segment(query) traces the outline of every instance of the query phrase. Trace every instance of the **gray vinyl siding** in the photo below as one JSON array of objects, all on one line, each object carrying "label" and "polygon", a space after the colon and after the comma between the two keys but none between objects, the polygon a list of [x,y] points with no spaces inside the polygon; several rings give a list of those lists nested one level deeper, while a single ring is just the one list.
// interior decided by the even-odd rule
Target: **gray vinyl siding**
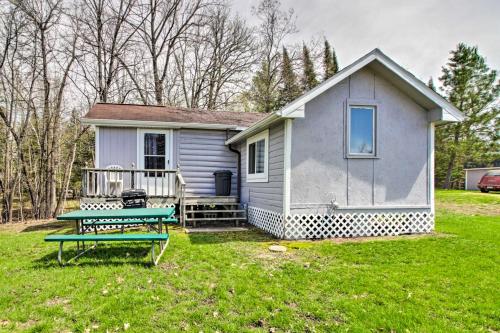
[{"label": "gray vinyl siding", "polygon": [[[291,213],[310,212],[324,212],[331,200],[336,200],[340,207],[351,210],[358,207],[379,208],[392,206],[413,207],[430,206],[428,186],[428,128],[427,111],[390,83],[366,67],[306,104],[305,109],[305,118],[294,119],[292,127],[291,178]],[[347,103],[349,99],[369,99],[378,101],[376,138],[377,158],[371,159],[349,159],[345,157],[345,130]]]},{"label": "gray vinyl siding", "polygon": [[217,170],[228,170],[233,171],[231,195],[237,196],[237,157],[236,153],[230,151],[225,145],[226,135],[226,131],[208,130],[197,130],[181,129],[174,137],[174,141],[178,150],[175,154],[183,176],[186,183],[186,191],[187,195],[215,195],[215,185],[213,172]]},{"label": "gray vinyl siding", "polygon": [[246,140],[243,140],[240,144],[242,171],[241,182],[241,202],[251,206],[278,212],[283,212],[283,180],[284,174],[283,170],[284,166],[284,123],[273,126],[269,130],[268,182],[263,183],[247,182],[246,176],[247,170],[247,157]]},{"label": "gray vinyl siding", "polygon": [[[228,170],[233,171],[231,195],[237,196],[237,155],[225,146],[226,131],[216,130],[203,130],[175,129],[172,136],[173,158],[171,162],[172,169],[179,166],[186,183],[186,194],[198,196],[215,195],[215,186],[213,172],[217,170]],[[99,127],[99,167],[104,168],[110,165],[119,165],[126,169],[131,168],[133,163],[137,167],[137,128],[130,128]]]},{"label": "gray vinyl siding", "polygon": [[137,155],[137,128],[131,128],[99,127],[99,164],[95,167],[105,168],[109,165],[119,165],[126,169],[131,169],[133,164],[137,167],[136,163]]}]

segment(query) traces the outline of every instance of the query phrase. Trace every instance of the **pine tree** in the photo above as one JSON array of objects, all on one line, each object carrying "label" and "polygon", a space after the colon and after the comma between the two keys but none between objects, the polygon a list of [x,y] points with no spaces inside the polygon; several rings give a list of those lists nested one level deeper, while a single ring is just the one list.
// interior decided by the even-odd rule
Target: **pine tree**
[{"label": "pine tree", "polygon": [[500,96],[500,82],[496,81],[497,72],[489,68],[484,59],[478,52],[477,47],[471,47],[461,42],[456,50],[452,51],[448,62],[442,69],[442,74],[440,78],[445,96],[452,103],[465,114],[465,120],[460,123],[452,123],[436,128],[436,175],[438,182],[442,182],[442,188],[451,188],[453,183],[462,179],[463,175],[463,163],[491,158],[490,151],[498,151],[497,132],[498,119],[500,115],[500,110],[491,104]]},{"label": "pine tree", "polygon": [[255,106],[255,111],[268,113],[276,109],[278,106],[279,97],[278,92],[274,87],[277,86],[277,79],[274,75],[270,75],[270,71],[269,66],[267,62],[263,61],[260,68],[256,73],[252,81],[252,88],[250,94],[253,102]]},{"label": "pine tree", "polygon": [[279,107],[281,107],[296,99],[296,98],[300,96],[301,92],[300,88],[297,82],[297,78],[295,72],[294,74],[292,63],[287,50],[284,46],[283,49],[281,69],[281,75],[282,85],[280,89],[279,96]]},{"label": "pine tree", "polygon": [[314,69],[314,65],[312,61],[310,55],[310,51],[304,43],[303,48],[302,60],[303,62],[303,68],[302,87],[303,91],[309,90],[315,87],[318,83]]},{"label": "pine tree", "polygon": [[432,77],[430,77],[427,85],[429,85],[427,86],[433,90],[433,91],[437,92],[434,82]]},{"label": "pine tree", "polygon": [[281,50],[285,40],[288,36],[296,32],[295,21],[295,15],[293,9],[283,10],[279,0],[260,0],[252,10],[252,14],[257,18],[259,23],[256,28],[256,46],[258,47],[256,55],[260,64],[260,68],[254,76],[252,82],[252,86],[248,96],[255,110],[263,112],[270,112],[275,110],[279,105],[279,92],[281,81]]},{"label": "pine tree", "polygon": [[324,53],[323,62],[324,72],[323,81],[327,80],[329,78],[338,72],[338,66],[336,57],[335,52],[336,51],[332,48],[327,40],[325,40],[324,45]]},{"label": "pine tree", "polygon": [[332,48],[332,58],[334,74],[336,74],[339,70],[339,66],[335,50],[336,49]]}]

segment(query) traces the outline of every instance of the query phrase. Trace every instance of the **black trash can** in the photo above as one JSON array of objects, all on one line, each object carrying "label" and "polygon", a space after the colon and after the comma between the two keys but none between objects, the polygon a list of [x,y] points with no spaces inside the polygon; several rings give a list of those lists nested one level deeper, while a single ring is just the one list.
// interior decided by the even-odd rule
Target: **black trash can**
[{"label": "black trash can", "polygon": [[214,172],[215,180],[215,188],[216,196],[229,196],[231,191],[231,182],[232,172],[228,170],[219,170]]}]

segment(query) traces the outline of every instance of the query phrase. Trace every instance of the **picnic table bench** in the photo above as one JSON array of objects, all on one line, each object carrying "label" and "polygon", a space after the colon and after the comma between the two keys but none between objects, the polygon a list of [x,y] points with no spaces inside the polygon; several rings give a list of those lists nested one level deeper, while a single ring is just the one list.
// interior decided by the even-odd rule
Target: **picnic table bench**
[{"label": "picnic table bench", "polygon": [[[173,216],[175,212],[175,208],[135,208],[133,209],[93,210],[77,210],[58,216],[57,220],[74,220],[76,224],[76,234],[70,235],[50,235],[45,237],[45,241],[50,242],[59,242],[58,262],[63,265],[62,256],[63,242],[77,242],[77,256],[67,261],[68,262],[77,258],[97,246],[97,242],[102,241],[151,241],[152,245],[152,263],[156,266],[169,242],[168,228],[167,223],[179,223]],[[122,229],[122,234],[97,234],[97,228],[94,228],[95,234],[85,234],[85,230],[84,226],[113,225],[142,225],[158,225],[157,229],[158,233],[135,234],[124,234]],[[160,248],[159,256],[155,257],[154,249],[155,241],[159,242]],[[95,242],[95,245],[85,251],[85,241]],[[163,233],[163,223],[166,227],[165,233]],[[80,252],[80,242],[82,242],[82,252]]]},{"label": "picnic table bench", "polygon": [[[164,250],[168,244],[169,238],[169,234],[151,234],[104,234],[94,235],[90,234],[86,235],[49,235],[45,237],[45,241],[50,242],[59,242],[58,261],[61,265],[63,263],[62,258],[63,243],[73,241],[96,241],[151,241],[152,245],[151,258],[153,264],[156,266]],[[160,254],[156,258],[155,253],[155,241],[159,242],[163,241],[167,242],[161,250]],[[85,251],[79,255],[80,257]],[[71,259],[76,259],[77,257]]]}]

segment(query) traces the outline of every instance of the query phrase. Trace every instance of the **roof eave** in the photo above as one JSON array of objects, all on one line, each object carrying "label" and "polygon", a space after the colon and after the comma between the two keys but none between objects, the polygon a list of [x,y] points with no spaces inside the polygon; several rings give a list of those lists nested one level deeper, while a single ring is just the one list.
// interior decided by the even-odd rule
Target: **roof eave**
[{"label": "roof eave", "polygon": [[180,128],[201,129],[224,130],[233,130],[242,131],[248,128],[247,127],[238,125],[222,124],[197,123],[183,122],[175,122],[153,121],[131,120],[103,119],[87,118],[82,118],[82,123],[85,124],[97,126],[116,127],[136,127],[159,128],[171,128],[176,129]]},{"label": "roof eave", "polygon": [[309,101],[313,99],[334,86],[338,83],[349,77],[353,73],[362,68],[371,62],[376,59],[375,50],[374,50],[343,69],[327,80],[304,94],[285,106],[285,107],[277,111],[280,115],[286,116],[293,112],[297,109],[302,107]]},{"label": "roof eave", "polygon": [[376,60],[383,65],[393,73],[410,85],[421,94],[430,100],[435,104],[446,111],[450,115],[449,120],[442,121],[462,121],[464,117],[463,113],[439,94],[431,89],[409,72],[395,62],[378,49],[375,49],[343,69],[326,81],[304,94],[281,109],[276,112],[284,117],[293,112],[297,109],[304,106],[308,102],[345,79],[357,71]]},{"label": "roof eave", "polygon": [[438,93],[429,87],[424,83],[383,53],[380,49],[375,49],[376,59],[377,60],[410,85],[431,101],[436,104],[452,117],[453,121],[463,121],[465,117],[463,113],[451,103]]},{"label": "roof eave", "polygon": [[267,128],[274,123],[281,119],[282,117],[276,113],[270,113],[269,115],[251,126],[243,131],[235,135],[229,139],[225,141],[226,145],[232,144],[242,140]]},{"label": "roof eave", "polygon": [[441,124],[453,122],[460,122],[464,120],[464,117],[462,113],[458,114],[458,115],[455,113],[447,109],[439,108],[435,108],[437,109],[430,110],[428,114],[428,119],[429,121],[437,124]]},{"label": "roof eave", "polygon": [[266,117],[259,121],[255,123],[243,131],[234,136],[226,141],[226,145],[232,144],[242,140],[260,132],[278,121],[282,119],[297,118],[305,118],[305,106],[300,106],[285,116],[281,115],[279,111],[271,113]]}]

